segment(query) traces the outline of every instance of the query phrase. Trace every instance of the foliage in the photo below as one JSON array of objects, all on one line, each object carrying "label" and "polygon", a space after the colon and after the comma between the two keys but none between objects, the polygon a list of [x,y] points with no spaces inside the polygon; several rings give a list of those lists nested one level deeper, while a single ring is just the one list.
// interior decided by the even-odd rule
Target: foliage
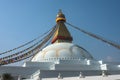
[{"label": "foliage", "polygon": [[1,80],[14,80],[13,76],[10,76],[12,75],[8,73],[4,73],[2,76],[3,79]]}]

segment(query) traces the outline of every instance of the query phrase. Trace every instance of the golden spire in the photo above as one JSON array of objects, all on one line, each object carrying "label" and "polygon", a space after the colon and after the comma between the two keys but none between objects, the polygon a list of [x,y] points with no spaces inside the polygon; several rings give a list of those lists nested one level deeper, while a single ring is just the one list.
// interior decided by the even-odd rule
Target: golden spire
[{"label": "golden spire", "polygon": [[65,15],[63,14],[61,9],[60,9],[57,15],[56,19],[56,23],[60,21],[61,21],[65,22],[66,20]]},{"label": "golden spire", "polygon": [[64,23],[66,20],[65,16],[60,9],[57,15],[56,20],[57,26],[56,24],[57,28],[56,31],[54,34],[52,41],[52,43],[56,43],[65,42],[72,42],[72,38],[71,35],[66,27]]}]

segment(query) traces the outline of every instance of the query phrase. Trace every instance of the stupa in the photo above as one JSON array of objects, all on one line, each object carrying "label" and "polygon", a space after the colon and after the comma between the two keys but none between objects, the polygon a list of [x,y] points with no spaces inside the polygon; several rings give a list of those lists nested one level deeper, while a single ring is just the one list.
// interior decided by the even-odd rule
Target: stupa
[{"label": "stupa", "polygon": [[14,76],[18,76],[16,77],[20,80],[82,80],[116,80],[120,79],[120,66],[119,64],[107,63],[102,62],[104,61],[99,61],[95,60],[92,56],[87,50],[76,44],[72,43],[73,39],[65,24],[64,24],[66,21],[65,15],[63,14],[61,10],[60,10],[57,15],[56,20],[56,26],[57,28],[54,34],[51,43],[53,43],[44,48],[35,55],[31,60],[32,61],[25,62],[23,66],[21,67],[11,66],[13,67],[6,66],[0,67],[0,72],[1,74],[5,72],[12,74]]},{"label": "stupa", "polygon": [[50,60],[54,61],[58,60],[62,60],[66,59],[64,60],[77,59],[82,59],[80,60],[88,59],[92,60],[94,58],[87,52],[89,51],[87,51],[83,48],[79,46],[72,43],[73,38],[72,38],[70,33],[64,23],[66,20],[64,14],[60,11],[57,16],[56,20],[57,26],[56,24],[57,28],[57,29],[55,33],[54,34],[53,38],[51,42],[52,44],[48,46],[41,51],[36,55],[34,57],[32,60],[33,61],[47,61],[45,60],[50,61],[48,60],[52,61]]}]

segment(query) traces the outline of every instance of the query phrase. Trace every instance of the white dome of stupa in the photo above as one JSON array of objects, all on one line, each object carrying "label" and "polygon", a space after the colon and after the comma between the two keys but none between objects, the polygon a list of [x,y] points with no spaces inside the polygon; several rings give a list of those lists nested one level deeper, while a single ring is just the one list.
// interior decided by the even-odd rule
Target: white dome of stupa
[{"label": "white dome of stupa", "polygon": [[66,58],[67,59],[93,59],[93,58],[86,50],[81,47],[77,45],[75,45],[71,43],[54,43],[56,44],[52,44],[48,46],[41,51],[33,57],[32,61],[39,61],[37,62],[45,60],[47,59],[47,60],[55,58],[60,59]]}]

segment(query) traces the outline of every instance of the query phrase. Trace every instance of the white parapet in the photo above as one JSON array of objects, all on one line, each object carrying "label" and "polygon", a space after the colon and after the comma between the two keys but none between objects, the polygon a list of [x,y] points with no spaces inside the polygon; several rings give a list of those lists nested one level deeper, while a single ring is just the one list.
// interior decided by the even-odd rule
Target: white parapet
[{"label": "white parapet", "polygon": [[100,70],[107,70],[108,68],[107,69],[107,64],[101,64],[100,68],[102,69]]},{"label": "white parapet", "polygon": [[44,78],[41,80],[120,80],[120,75],[111,75],[107,77],[99,76],[86,76],[85,78],[73,77],[66,77],[61,79],[55,78]]}]

